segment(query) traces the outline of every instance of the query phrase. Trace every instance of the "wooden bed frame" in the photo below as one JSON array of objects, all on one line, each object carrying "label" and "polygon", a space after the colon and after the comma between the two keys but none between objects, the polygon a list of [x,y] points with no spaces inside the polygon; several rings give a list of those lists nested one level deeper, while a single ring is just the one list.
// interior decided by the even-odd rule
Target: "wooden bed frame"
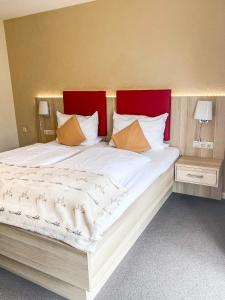
[{"label": "wooden bed frame", "polygon": [[[8,225],[0,224],[0,266],[69,299],[84,300],[94,298],[115,269],[171,193],[174,181],[174,166],[172,165],[169,170],[160,176],[124,213],[104,234],[102,239],[98,244],[95,253],[84,252],[56,240],[28,231],[13,227]],[[166,112],[170,115],[171,105],[171,90],[152,90],[150,91],[117,91],[117,112],[123,114],[144,114],[150,116],[156,116]],[[64,112],[68,114],[75,114],[90,115],[97,110],[99,115],[99,134],[106,134],[106,100],[104,91],[95,92],[79,91],[68,91],[63,93],[64,108]],[[164,139],[169,141],[170,135],[170,117],[166,124]],[[88,100],[89,105],[86,105]]]},{"label": "wooden bed frame", "polygon": [[88,253],[80,251],[63,243],[43,236],[38,234],[6,225],[0,223],[0,266],[18,275],[50,290],[69,299],[84,300],[90,300],[94,298],[129,250],[161,207],[172,192],[174,180],[174,165],[170,169],[163,174],[146,190],[104,234],[94,253]]}]

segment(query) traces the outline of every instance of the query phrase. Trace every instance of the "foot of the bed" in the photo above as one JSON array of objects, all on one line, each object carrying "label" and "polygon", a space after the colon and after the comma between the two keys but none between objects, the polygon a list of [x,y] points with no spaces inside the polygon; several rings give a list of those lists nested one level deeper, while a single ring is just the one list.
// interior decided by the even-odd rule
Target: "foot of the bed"
[{"label": "foot of the bed", "polygon": [[90,293],[85,290],[80,289],[67,283],[55,278],[53,278],[42,272],[33,269],[20,263],[1,255],[0,256],[0,267],[13,273],[25,279],[27,279],[64,297],[70,300],[94,300]]},{"label": "foot of the bed", "polygon": [[23,230],[8,225],[0,224],[0,266],[5,269],[48,289],[70,300],[93,300],[107,280],[129,250],[163,204],[171,193],[174,180],[174,167],[172,166],[169,170],[159,177],[124,213],[109,229],[104,235],[102,241],[99,243],[95,253],[85,253],[71,247],[60,242]]}]

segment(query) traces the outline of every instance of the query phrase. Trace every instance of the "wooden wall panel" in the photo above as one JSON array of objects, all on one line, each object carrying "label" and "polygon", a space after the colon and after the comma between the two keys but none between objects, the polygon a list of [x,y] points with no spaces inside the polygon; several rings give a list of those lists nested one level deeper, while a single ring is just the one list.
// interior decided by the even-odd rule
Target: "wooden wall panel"
[{"label": "wooden wall panel", "polygon": [[[224,159],[225,141],[225,96],[214,97],[180,96],[173,96],[172,101],[171,130],[171,139],[170,144],[179,148],[182,155],[186,155],[202,157],[220,158]],[[198,100],[213,100],[213,120],[202,126],[202,141],[214,141],[214,150],[209,150],[199,149],[193,148],[193,141],[198,139],[199,123],[194,117],[195,108]],[[39,142],[47,142],[55,139],[55,136],[47,136],[43,134],[43,130],[40,130],[40,121],[44,129],[48,129],[55,130],[57,125],[56,118],[56,110],[63,112],[63,103],[62,98],[36,98],[36,110],[38,110],[38,103],[40,100],[44,100],[48,101],[50,109],[50,117],[37,116],[37,125]],[[225,178],[223,184],[221,181],[219,189],[189,184],[176,183],[173,191],[180,192],[213,198],[219,198],[222,190],[222,185],[224,186],[223,190],[225,191]],[[108,97],[107,100],[108,130],[108,135],[105,140],[109,140],[112,132],[112,116],[115,109],[115,97]]]},{"label": "wooden wall panel", "polygon": [[[182,96],[180,97],[173,97],[172,104],[171,145],[178,147],[180,150],[182,155],[187,155],[201,157],[219,158],[224,159],[225,139],[225,97],[199,97],[195,96],[191,97],[186,97]],[[202,130],[202,141],[210,141],[214,142],[214,146],[213,150],[197,149],[193,147],[193,141],[198,139],[199,127],[199,123],[194,117],[195,108],[198,100],[213,100],[213,120],[208,123],[203,125]],[[219,189],[190,184],[182,183],[175,183],[174,187],[174,191],[182,193],[218,199],[221,199],[221,195],[223,183],[222,180],[219,184]],[[225,180],[224,182],[224,188],[225,186]]]},{"label": "wooden wall panel", "polygon": [[107,122],[108,134],[106,138],[107,141],[109,141],[112,135],[113,127],[113,113],[115,110],[116,103],[115,99],[117,98],[114,97],[108,97],[107,100],[108,100],[107,103]]},{"label": "wooden wall panel", "polygon": [[[36,121],[38,141],[44,143],[49,142],[56,139],[56,135],[46,135],[44,134],[44,130],[56,130],[57,126],[56,111],[64,112],[64,110],[62,98],[57,97],[57,98],[52,97],[54,98],[36,98]],[[38,112],[39,102],[42,101],[47,101],[49,106],[49,116],[39,116]]]},{"label": "wooden wall panel", "polygon": [[215,122],[214,137],[214,146],[213,157],[216,158],[220,158],[224,157],[225,143],[225,97],[217,97],[216,102],[216,108],[215,106],[216,114]]},{"label": "wooden wall panel", "polygon": [[198,139],[199,129],[199,122],[196,120],[194,120],[194,114],[198,99],[199,100],[212,100],[213,102],[214,117],[212,121],[207,124],[204,124],[202,128],[202,140],[207,141],[214,141],[215,115],[216,101],[215,97],[185,97],[173,97],[172,102],[171,132],[171,145],[179,147],[182,155],[187,155],[203,157],[213,157],[213,150],[209,150],[199,149],[193,148],[193,141]]}]

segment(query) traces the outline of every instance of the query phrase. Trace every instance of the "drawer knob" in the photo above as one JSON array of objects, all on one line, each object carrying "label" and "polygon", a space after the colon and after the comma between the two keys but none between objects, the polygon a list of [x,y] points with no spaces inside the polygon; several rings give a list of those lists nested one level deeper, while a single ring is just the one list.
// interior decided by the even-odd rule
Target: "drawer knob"
[{"label": "drawer knob", "polygon": [[190,173],[186,175],[189,177],[201,179],[205,177],[202,175],[190,174]]}]

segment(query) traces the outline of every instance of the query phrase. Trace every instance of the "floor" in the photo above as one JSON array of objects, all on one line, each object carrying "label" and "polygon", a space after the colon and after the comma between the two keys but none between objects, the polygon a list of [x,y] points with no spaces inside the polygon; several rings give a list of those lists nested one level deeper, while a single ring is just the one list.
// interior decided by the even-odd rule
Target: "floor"
[{"label": "floor", "polygon": [[[141,236],[101,291],[95,300],[221,300],[225,300],[225,201],[217,201],[176,194],[172,194],[160,211]],[[51,300],[56,299],[61,300],[64,299],[44,289],[3,270],[0,270],[0,299],[7,300],[13,299],[30,300],[36,299]]]}]

